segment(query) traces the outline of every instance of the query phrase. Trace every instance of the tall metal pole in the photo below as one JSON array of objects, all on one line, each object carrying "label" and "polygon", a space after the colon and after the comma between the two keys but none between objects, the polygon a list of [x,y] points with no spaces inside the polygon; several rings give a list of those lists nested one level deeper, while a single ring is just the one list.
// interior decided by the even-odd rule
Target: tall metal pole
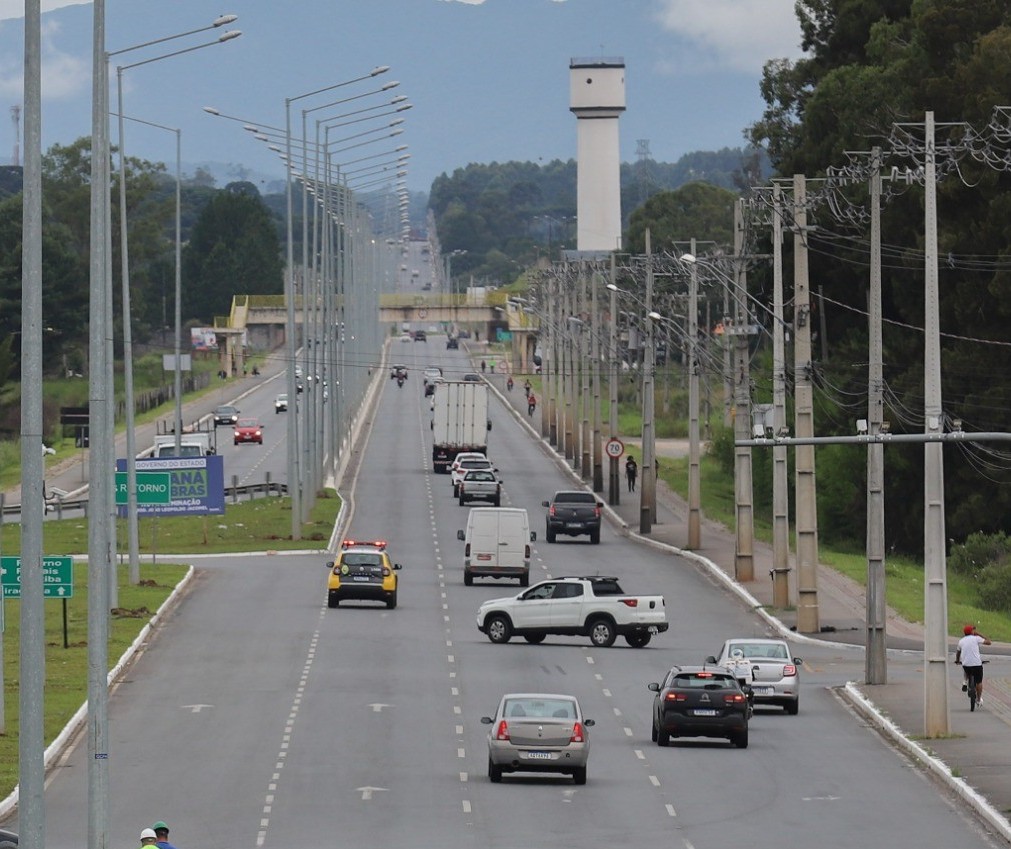
[{"label": "tall metal pole", "polygon": [[[949,733],[949,715],[947,681],[947,610],[943,452],[943,444],[939,441],[925,443],[924,518],[924,591],[925,733],[929,738]],[[925,192],[925,356],[924,369],[925,433],[929,436],[941,435],[943,425],[939,314],[936,184],[936,160],[934,114],[928,110],[925,117],[925,149],[924,170]]]},{"label": "tall metal pole", "polygon": [[736,539],[735,562],[735,575],[738,581],[745,582],[754,580],[754,516],[751,448],[739,443],[750,438],[751,420],[750,410],[749,323],[746,284],[743,201],[739,198],[735,203],[734,217],[735,247],[734,310],[733,333],[735,359],[734,376],[735,394],[734,398],[735,464]]},{"label": "tall metal pole", "polygon": [[44,847],[44,748],[45,616],[42,560],[43,556],[44,480],[42,379],[42,166],[41,143],[41,16],[39,0],[25,2],[23,225],[22,278],[22,358],[21,455],[23,490],[22,507],[20,637],[19,803],[21,807],[21,843],[28,847]]},{"label": "tall metal pole", "polygon": [[558,396],[560,389],[559,370],[557,316],[557,275],[550,269],[547,278],[547,295],[546,299],[547,319],[547,333],[548,343],[546,348],[548,359],[545,369],[550,373],[545,385],[550,387],[544,400],[548,408],[548,438],[550,444],[557,447],[559,439],[558,408]]},{"label": "tall metal pole", "polygon": [[[110,205],[109,184],[108,64],[105,41],[105,0],[93,0],[93,38],[91,204],[89,290],[89,499],[95,505],[88,518],[88,664],[87,767],[88,795],[88,849],[105,849],[108,845],[109,797],[108,790],[108,696],[109,582],[115,575],[111,533],[111,513],[107,508],[112,492],[113,431],[111,398],[112,388],[110,369],[112,340],[108,327],[111,310],[110,257],[108,247]],[[32,821],[22,796],[21,835],[25,834],[26,815]]]},{"label": "tall metal pole", "polygon": [[654,467],[655,447],[654,417],[655,413],[654,388],[655,354],[655,330],[652,316],[653,304],[654,273],[650,231],[647,227],[645,235],[646,269],[645,303],[646,315],[644,319],[644,359],[642,369],[642,463],[640,469],[640,533],[647,534],[651,532],[655,503],[655,471]]},{"label": "tall metal pole", "polygon": [[579,296],[578,331],[579,349],[578,364],[580,371],[580,412],[582,417],[580,432],[580,473],[583,480],[590,480],[592,475],[591,430],[591,386],[589,361],[593,343],[587,334],[588,326],[585,318],[587,311],[587,264],[585,260],[579,260]]},{"label": "tall metal pole", "polygon": [[[619,369],[618,364],[617,311],[616,260],[614,252],[610,254],[609,285],[610,298],[609,303],[609,372],[608,379],[609,401],[609,428],[610,438],[614,439],[618,437],[618,389]],[[618,457],[609,456],[609,470],[608,503],[613,506],[620,503],[620,474]]]},{"label": "tall metal pole", "polygon": [[176,129],[176,199],[175,222],[175,282],[174,305],[174,385],[175,406],[174,413],[175,455],[180,457],[182,433],[182,404],[181,351],[182,347],[181,314],[181,151],[181,129]]},{"label": "tall metal pole", "polygon": [[[687,548],[696,551],[701,545],[701,491],[699,401],[700,359],[698,353],[698,280],[696,261],[690,262],[689,276],[688,333],[689,371],[689,418],[688,525]],[[690,244],[690,252],[693,258],[697,257],[696,250],[696,239],[692,238]]]},{"label": "tall metal pole", "polygon": [[[867,529],[866,533],[867,573],[865,681],[869,684],[884,684],[887,680],[885,575],[884,490],[884,445],[877,440],[869,442],[867,450]],[[870,270],[868,311],[869,355],[868,378],[868,435],[875,436],[880,433],[883,419],[883,371],[880,204],[881,190],[881,148],[873,147],[870,161]]]},{"label": "tall metal pole", "polygon": [[604,491],[602,462],[603,446],[602,437],[601,388],[600,367],[603,350],[601,336],[599,294],[600,283],[599,276],[599,265],[595,263],[591,278],[591,363],[593,418],[592,458],[593,491],[600,493]]},{"label": "tall metal pole", "polygon": [[[780,184],[773,186],[773,314],[773,428],[776,435],[782,434],[786,426],[786,368],[782,255],[782,194]],[[789,560],[790,550],[789,523],[788,448],[778,444],[773,447],[773,569],[774,605],[781,608],[790,604]]]},{"label": "tall metal pole", "polygon": [[295,372],[296,358],[296,341],[293,228],[292,150],[291,137],[291,98],[285,98],[286,129],[285,133],[286,147],[285,169],[286,173],[286,255],[287,267],[285,281],[286,319],[287,374],[288,394],[291,404],[287,418],[287,445],[288,493],[291,499],[291,534],[293,540],[300,540],[302,536],[301,482],[298,460],[298,413],[300,405],[298,397]]},{"label": "tall metal pole", "polygon": [[[814,437],[813,410],[810,293],[808,274],[806,194],[806,178],[802,175],[793,175],[794,218],[794,312],[795,433],[797,438]],[[798,590],[797,627],[800,633],[816,633],[820,631],[817,585],[818,548],[814,445],[797,445],[795,449],[795,481]]]},{"label": "tall metal pole", "polygon": [[563,340],[563,378],[565,389],[564,396],[564,455],[574,468],[578,465],[578,456],[575,446],[575,378],[574,373],[575,353],[570,318],[574,314],[575,288],[571,283],[571,263],[567,260],[564,265],[564,276],[562,280],[563,291],[562,295],[564,304],[562,328]]},{"label": "tall metal pole", "polygon": [[136,449],[133,368],[132,318],[130,288],[126,191],[126,165],[122,78],[123,66],[117,66],[117,98],[119,154],[119,193],[122,308],[125,404],[127,492],[127,515],[130,583],[135,585],[139,583],[139,546],[136,483]]}]

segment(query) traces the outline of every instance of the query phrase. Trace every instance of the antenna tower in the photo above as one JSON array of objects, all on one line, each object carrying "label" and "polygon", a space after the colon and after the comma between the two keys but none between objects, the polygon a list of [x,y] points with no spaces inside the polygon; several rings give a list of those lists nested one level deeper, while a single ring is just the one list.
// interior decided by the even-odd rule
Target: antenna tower
[{"label": "antenna tower", "polygon": [[650,143],[648,139],[637,139],[636,144],[636,178],[638,202],[641,206],[658,189],[657,182],[652,166],[654,161],[650,150]]},{"label": "antenna tower", "polygon": [[12,159],[12,164],[16,167],[20,166],[20,124],[21,104],[16,104],[10,107],[12,121],[14,125],[14,143]]}]

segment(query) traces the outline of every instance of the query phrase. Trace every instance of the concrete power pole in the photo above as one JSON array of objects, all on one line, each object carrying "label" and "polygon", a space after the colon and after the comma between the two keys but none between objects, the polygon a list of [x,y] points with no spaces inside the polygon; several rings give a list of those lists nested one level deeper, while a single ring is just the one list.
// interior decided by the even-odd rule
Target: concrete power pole
[{"label": "concrete power pole", "polygon": [[655,340],[654,321],[652,317],[654,276],[650,229],[645,230],[646,274],[646,293],[645,306],[647,314],[644,318],[644,347],[645,355],[642,367],[642,463],[640,469],[640,533],[647,534],[651,532],[655,502],[655,471],[654,467],[655,447],[654,415],[655,407],[654,396]]},{"label": "concrete power pole", "polygon": [[[619,368],[618,362],[617,307],[616,267],[615,254],[610,255],[609,284],[609,307],[610,311],[609,322],[610,329],[609,344],[609,426],[610,438],[617,438],[618,422],[618,390]],[[609,472],[608,503],[613,506],[620,503],[620,488],[619,457],[609,456]]]},{"label": "concrete power pole", "polygon": [[588,333],[589,327],[585,319],[588,303],[587,294],[587,263],[581,260],[579,268],[579,301],[578,322],[574,322],[578,328],[580,381],[580,411],[581,417],[580,440],[580,474],[583,480],[590,480],[592,475],[591,428],[591,394],[590,361],[593,342]]},{"label": "concrete power pole", "polygon": [[[814,436],[810,310],[810,292],[808,276],[806,196],[806,178],[802,175],[793,175],[794,208],[794,285],[795,335],[794,358],[795,382],[795,433],[797,438],[809,438]],[[820,631],[817,587],[818,544],[817,537],[817,509],[815,475],[815,453],[813,445],[797,445],[795,478],[798,587],[797,626],[800,633],[816,633]]]},{"label": "concrete power pole", "polygon": [[[773,267],[774,275],[773,298],[773,428],[775,435],[783,435],[786,430],[786,375],[782,252],[782,202],[780,185],[773,186]],[[790,605],[789,558],[789,527],[788,448],[784,445],[776,445],[773,449],[773,605],[783,609]]]},{"label": "concrete power pole", "polygon": [[751,437],[749,347],[748,334],[749,328],[744,250],[743,200],[739,199],[735,202],[734,219],[735,262],[733,335],[735,359],[733,377],[735,392],[734,400],[736,540],[735,559],[735,577],[742,582],[752,581],[754,577],[754,515],[751,448],[740,444]]},{"label": "concrete power pole", "polygon": [[603,351],[603,345],[601,337],[601,327],[599,293],[600,283],[599,264],[595,264],[591,279],[591,358],[593,419],[592,462],[593,490],[598,493],[604,492],[602,459],[603,451],[601,401],[601,379],[600,370]]},{"label": "concrete power pole", "polygon": [[[866,531],[867,577],[865,679],[867,684],[884,684],[887,680],[884,517],[884,444],[875,440],[868,445],[867,462],[867,527]],[[868,435],[875,436],[880,434],[883,420],[883,381],[880,200],[881,194],[881,149],[876,147],[872,149],[870,163],[870,277],[868,313],[869,332],[868,403]]]},{"label": "concrete power pole", "polygon": [[688,531],[687,546],[689,550],[698,550],[701,545],[701,481],[699,407],[700,385],[700,370],[698,320],[698,285],[696,239],[692,238],[690,244],[690,253],[693,258],[689,270],[688,339],[689,365],[689,422]]}]

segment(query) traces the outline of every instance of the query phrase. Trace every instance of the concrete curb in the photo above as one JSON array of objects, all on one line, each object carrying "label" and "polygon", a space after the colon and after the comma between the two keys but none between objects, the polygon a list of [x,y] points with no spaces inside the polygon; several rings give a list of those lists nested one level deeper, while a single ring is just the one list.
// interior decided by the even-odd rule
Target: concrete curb
[{"label": "concrete curb", "polygon": [[983,797],[962,779],[953,775],[950,767],[909,737],[893,722],[878,710],[873,703],[862,694],[854,682],[849,682],[838,691],[848,704],[880,733],[908,755],[923,764],[931,774],[942,782],[1005,840],[1011,843],[1011,825],[1006,818]]}]

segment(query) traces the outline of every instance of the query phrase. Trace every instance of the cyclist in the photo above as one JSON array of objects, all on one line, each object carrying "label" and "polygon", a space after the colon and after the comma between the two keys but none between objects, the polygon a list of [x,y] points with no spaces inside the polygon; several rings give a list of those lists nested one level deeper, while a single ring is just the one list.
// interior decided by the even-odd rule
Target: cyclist
[{"label": "cyclist", "polygon": [[991,645],[991,641],[983,635],[977,633],[975,626],[968,624],[964,626],[964,636],[959,640],[956,651],[955,662],[962,665],[966,678],[966,683],[962,685],[964,690],[971,686],[975,688],[977,704],[981,704],[983,688],[983,663],[980,652],[980,645]]}]

